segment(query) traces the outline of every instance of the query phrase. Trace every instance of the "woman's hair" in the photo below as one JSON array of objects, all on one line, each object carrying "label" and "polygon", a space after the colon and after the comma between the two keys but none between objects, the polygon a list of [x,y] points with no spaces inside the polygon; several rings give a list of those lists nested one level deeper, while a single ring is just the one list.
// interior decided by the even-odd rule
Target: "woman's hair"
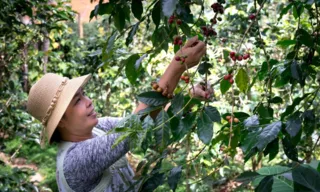
[{"label": "woman's hair", "polygon": [[53,134],[52,135],[52,136],[49,143],[51,144],[58,143],[62,140],[61,139],[60,133],[58,129],[59,128],[56,128]]}]

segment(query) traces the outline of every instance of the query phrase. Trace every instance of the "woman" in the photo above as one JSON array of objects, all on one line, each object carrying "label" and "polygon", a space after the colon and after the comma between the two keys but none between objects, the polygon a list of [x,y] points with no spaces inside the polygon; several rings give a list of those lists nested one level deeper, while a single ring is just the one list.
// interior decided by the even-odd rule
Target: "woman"
[{"label": "woman", "polygon": [[[129,150],[128,141],[122,142],[113,149],[111,147],[116,139],[120,135],[116,134],[106,135],[105,132],[111,129],[115,126],[119,119],[108,117],[97,119],[92,102],[84,93],[83,88],[89,79],[90,75],[80,77],[72,79],[68,79],[55,74],[45,74],[31,89],[28,98],[27,109],[30,114],[42,122],[44,128],[41,135],[41,141],[42,145],[48,140],[50,144],[55,141],[59,141],[59,150],[57,156],[57,181],[60,191],[125,191],[134,183],[133,178],[133,172],[124,156]],[[182,49],[177,54],[178,56],[187,55],[185,62],[188,68],[193,67],[198,64],[206,49],[205,44],[194,37],[188,41]],[[173,92],[181,76],[185,70],[185,66],[173,59],[158,83],[159,87],[166,88],[168,93]],[[196,85],[195,94],[206,97],[209,94]],[[133,113],[136,113],[148,106],[141,102]]]}]

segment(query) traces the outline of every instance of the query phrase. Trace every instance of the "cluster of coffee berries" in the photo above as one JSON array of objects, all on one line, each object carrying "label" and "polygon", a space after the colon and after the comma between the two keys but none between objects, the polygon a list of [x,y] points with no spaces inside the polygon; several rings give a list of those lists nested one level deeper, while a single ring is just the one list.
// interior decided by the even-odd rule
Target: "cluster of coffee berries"
[{"label": "cluster of coffee berries", "polygon": [[216,36],[217,34],[215,30],[214,32],[214,29],[210,27],[204,26],[202,26],[201,29],[202,29],[202,33],[206,36],[208,37],[212,36]]},{"label": "cluster of coffee berries", "polygon": [[186,81],[184,82],[188,84],[190,80],[190,78],[187,74],[183,74],[180,78],[180,79]]},{"label": "cluster of coffee berries", "polygon": [[232,74],[228,74],[224,76],[224,80],[230,81],[228,82],[231,84],[233,84],[234,83],[233,76]]},{"label": "cluster of coffee berries", "polygon": [[173,15],[169,17],[171,18],[168,19],[168,23],[171,24],[172,24],[175,20],[177,25],[181,25],[182,24],[182,20],[180,19],[178,19]]},{"label": "cluster of coffee berries", "polygon": [[211,7],[215,13],[218,13],[223,14],[224,10],[223,5],[222,7],[221,3],[215,3],[211,5]]},{"label": "cluster of coffee berries", "polygon": [[174,38],[173,44],[176,45],[182,45],[183,43],[182,37],[178,35],[175,35]]},{"label": "cluster of coffee berries", "polygon": [[235,117],[230,116],[226,116],[226,120],[230,123],[232,122],[237,123],[239,123],[239,119]]},{"label": "cluster of coffee berries", "polygon": [[238,60],[239,61],[245,60],[250,58],[250,54],[248,53],[247,53],[243,55],[235,53],[237,52],[231,51],[229,55],[232,60],[234,61]]},{"label": "cluster of coffee berries", "polygon": [[173,94],[169,93],[168,92],[168,87],[167,87],[164,89],[159,86],[157,82],[152,82],[151,85],[154,91],[155,90],[157,92],[161,93],[163,96],[169,98],[167,99],[171,99],[173,98]]},{"label": "cluster of coffee berries", "polygon": [[183,64],[185,61],[187,57],[188,56],[175,56],[175,60],[178,61],[180,61],[180,64]]}]

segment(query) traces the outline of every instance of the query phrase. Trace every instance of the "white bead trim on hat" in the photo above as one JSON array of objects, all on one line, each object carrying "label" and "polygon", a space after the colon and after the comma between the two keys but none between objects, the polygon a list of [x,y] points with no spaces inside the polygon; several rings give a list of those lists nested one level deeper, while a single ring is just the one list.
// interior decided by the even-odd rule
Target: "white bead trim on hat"
[{"label": "white bead trim on hat", "polygon": [[52,100],[50,105],[49,108],[48,108],[45,116],[42,120],[42,124],[45,126],[57,102],[64,87],[67,83],[68,78],[64,78],[64,79],[59,87],[59,88],[56,93]]}]

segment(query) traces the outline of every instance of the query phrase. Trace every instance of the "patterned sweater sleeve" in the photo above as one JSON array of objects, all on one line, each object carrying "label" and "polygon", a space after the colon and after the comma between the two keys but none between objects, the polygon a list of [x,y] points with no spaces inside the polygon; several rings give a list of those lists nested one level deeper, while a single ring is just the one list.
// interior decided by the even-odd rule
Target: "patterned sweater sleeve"
[{"label": "patterned sweater sleeve", "polygon": [[[71,188],[75,191],[90,191],[97,185],[100,180],[104,170],[110,166],[118,160],[128,152],[129,148],[128,141],[126,140],[122,142],[113,149],[112,150],[112,146],[119,134],[104,135],[106,136],[97,137],[73,144],[68,151],[64,161],[64,172],[67,182]],[[99,119],[99,124],[103,126],[106,131],[110,129],[115,126],[116,122],[121,119],[115,119],[113,118],[109,119],[107,118],[101,121]]]}]

